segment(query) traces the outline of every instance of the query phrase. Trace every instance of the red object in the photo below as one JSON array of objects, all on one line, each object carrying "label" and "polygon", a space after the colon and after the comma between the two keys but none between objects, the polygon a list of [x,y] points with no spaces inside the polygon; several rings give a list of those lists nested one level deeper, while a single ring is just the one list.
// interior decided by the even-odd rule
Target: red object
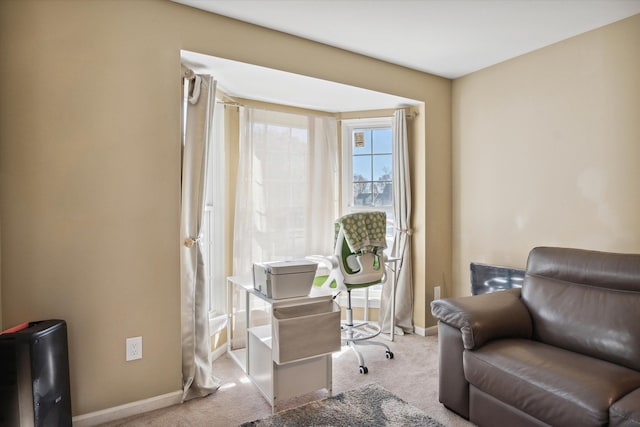
[{"label": "red object", "polygon": [[25,322],[0,332],[0,335],[5,334],[18,332],[19,331],[25,329],[29,327],[29,322]]}]

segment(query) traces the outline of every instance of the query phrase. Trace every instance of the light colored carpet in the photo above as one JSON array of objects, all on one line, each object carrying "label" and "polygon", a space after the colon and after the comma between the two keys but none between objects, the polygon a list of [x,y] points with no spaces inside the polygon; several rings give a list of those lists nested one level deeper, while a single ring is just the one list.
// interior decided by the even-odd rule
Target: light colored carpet
[{"label": "light colored carpet", "polygon": [[[361,348],[370,373],[364,375],[359,373],[357,359],[351,350],[345,348],[333,356],[333,395],[370,384],[378,384],[448,427],[468,427],[473,425],[445,408],[438,401],[438,348],[436,336],[400,335],[389,345],[394,353],[394,359],[387,360],[383,349],[371,346]],[[243,423],[271,416],[271,406],[231,358],[225,355],[214,362],[214,374],[223,381],[222,387],[215,393],[205,398],[193,400],[182,404],[113,422],[103,425],[108,427],[125,426],[138,427],[143,426],[164,427],[237,426]],[[277,409],[285,410],[328,397],[328,392],[321,390],[282,403]]]},{"label": "light colored carpet", "polygon": [[408,404],[398,397],[376,384],[370,384],[353,390],[346,391],[335,396],[305,404],[299,407],[280,412],[267,418],[244,424],[240,427],[287,427],[310,426],[340,426],[359,427],[382,426],[402,426],[445,427],[416,408]]}]

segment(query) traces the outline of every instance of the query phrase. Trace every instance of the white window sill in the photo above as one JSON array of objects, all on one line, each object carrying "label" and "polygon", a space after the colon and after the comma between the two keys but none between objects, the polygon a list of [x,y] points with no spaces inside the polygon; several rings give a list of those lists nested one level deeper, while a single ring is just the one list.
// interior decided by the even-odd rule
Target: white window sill
[{"label": "white window sill", "polygon": [[212,336],[222,331],[227,325],[228,318],[226,314],[221,314],[214,312],[209,312],[209,325],[210,335]]},{"label": "white window sill", "polygon": [[[380,303],[382,290],[382,286],[373,286],[368,289],[368,308],[380,308]],[[361,308],[365,307],[365,301],[366,301],[364,288],[357,290],[352,290],[351,300],[352,304],[352,307],[356,307]],[[340,306],[346,307],[348,303],[347,300],[347,292],[342,292],[337,299]]]}]

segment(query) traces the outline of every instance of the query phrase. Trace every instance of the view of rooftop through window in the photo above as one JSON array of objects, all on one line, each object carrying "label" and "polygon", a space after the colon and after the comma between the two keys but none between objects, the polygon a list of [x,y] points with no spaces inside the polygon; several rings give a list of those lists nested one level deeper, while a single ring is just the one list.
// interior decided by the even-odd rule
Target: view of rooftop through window
[{"label": "view of rooftop through window", "polygon": [[370,128],[368,129],[355,129],[352,134],[353,147],[352,156],[353,184],[353,207],[387,207],[392,206],[392,135],[391,128]]}]

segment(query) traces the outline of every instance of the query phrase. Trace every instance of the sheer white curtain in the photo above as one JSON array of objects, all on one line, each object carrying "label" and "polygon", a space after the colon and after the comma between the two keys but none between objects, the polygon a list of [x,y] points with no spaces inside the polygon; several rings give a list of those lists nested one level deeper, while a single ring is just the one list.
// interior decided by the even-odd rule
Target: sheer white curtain
[{"label": "sheer white curtain", "polygon": [[301,115],[250,108],[243,108],[241,121],[240,154],[236,195],[233,268],[233,275],[249,275],[253,262],[284,260],[313,254],[330,252],[333,240],[333,222],[337,213],[337,124],[334,118]]},{"label": "sheer white curtain", "polygon": [[187,77],[184,87],[188,97],[184,118],[185,122],[183,137],[181,217],[180,235],[181,287],[182,366],[183,388],[183,401],[196,397],[208,395],[219,388],[220,382],[212,373],[211,347],[209,327],[209,286],[207,282],[201,242],[207,167],[206,161],[213,118],[213,108],[215,104],[215,81],[211,76],[195,75],[189,70],[185,70]]},{"label": "sheer white curtain", "polygon": [[[395,223],[395,237],[390,256],[401,259],[395,264],[398,270],[395,297],[395,323],[397,332],[413,332],[413,292],[411,254],[411,189],[409,169],[408,141],[406,126],[406,116],[404,110],[397,110],[394,114],[392,126],[393,162],[393,192]],[[383,331],[389,332],[391,328],[391,286],[384,286],[380,312],[380,323]]]}]

